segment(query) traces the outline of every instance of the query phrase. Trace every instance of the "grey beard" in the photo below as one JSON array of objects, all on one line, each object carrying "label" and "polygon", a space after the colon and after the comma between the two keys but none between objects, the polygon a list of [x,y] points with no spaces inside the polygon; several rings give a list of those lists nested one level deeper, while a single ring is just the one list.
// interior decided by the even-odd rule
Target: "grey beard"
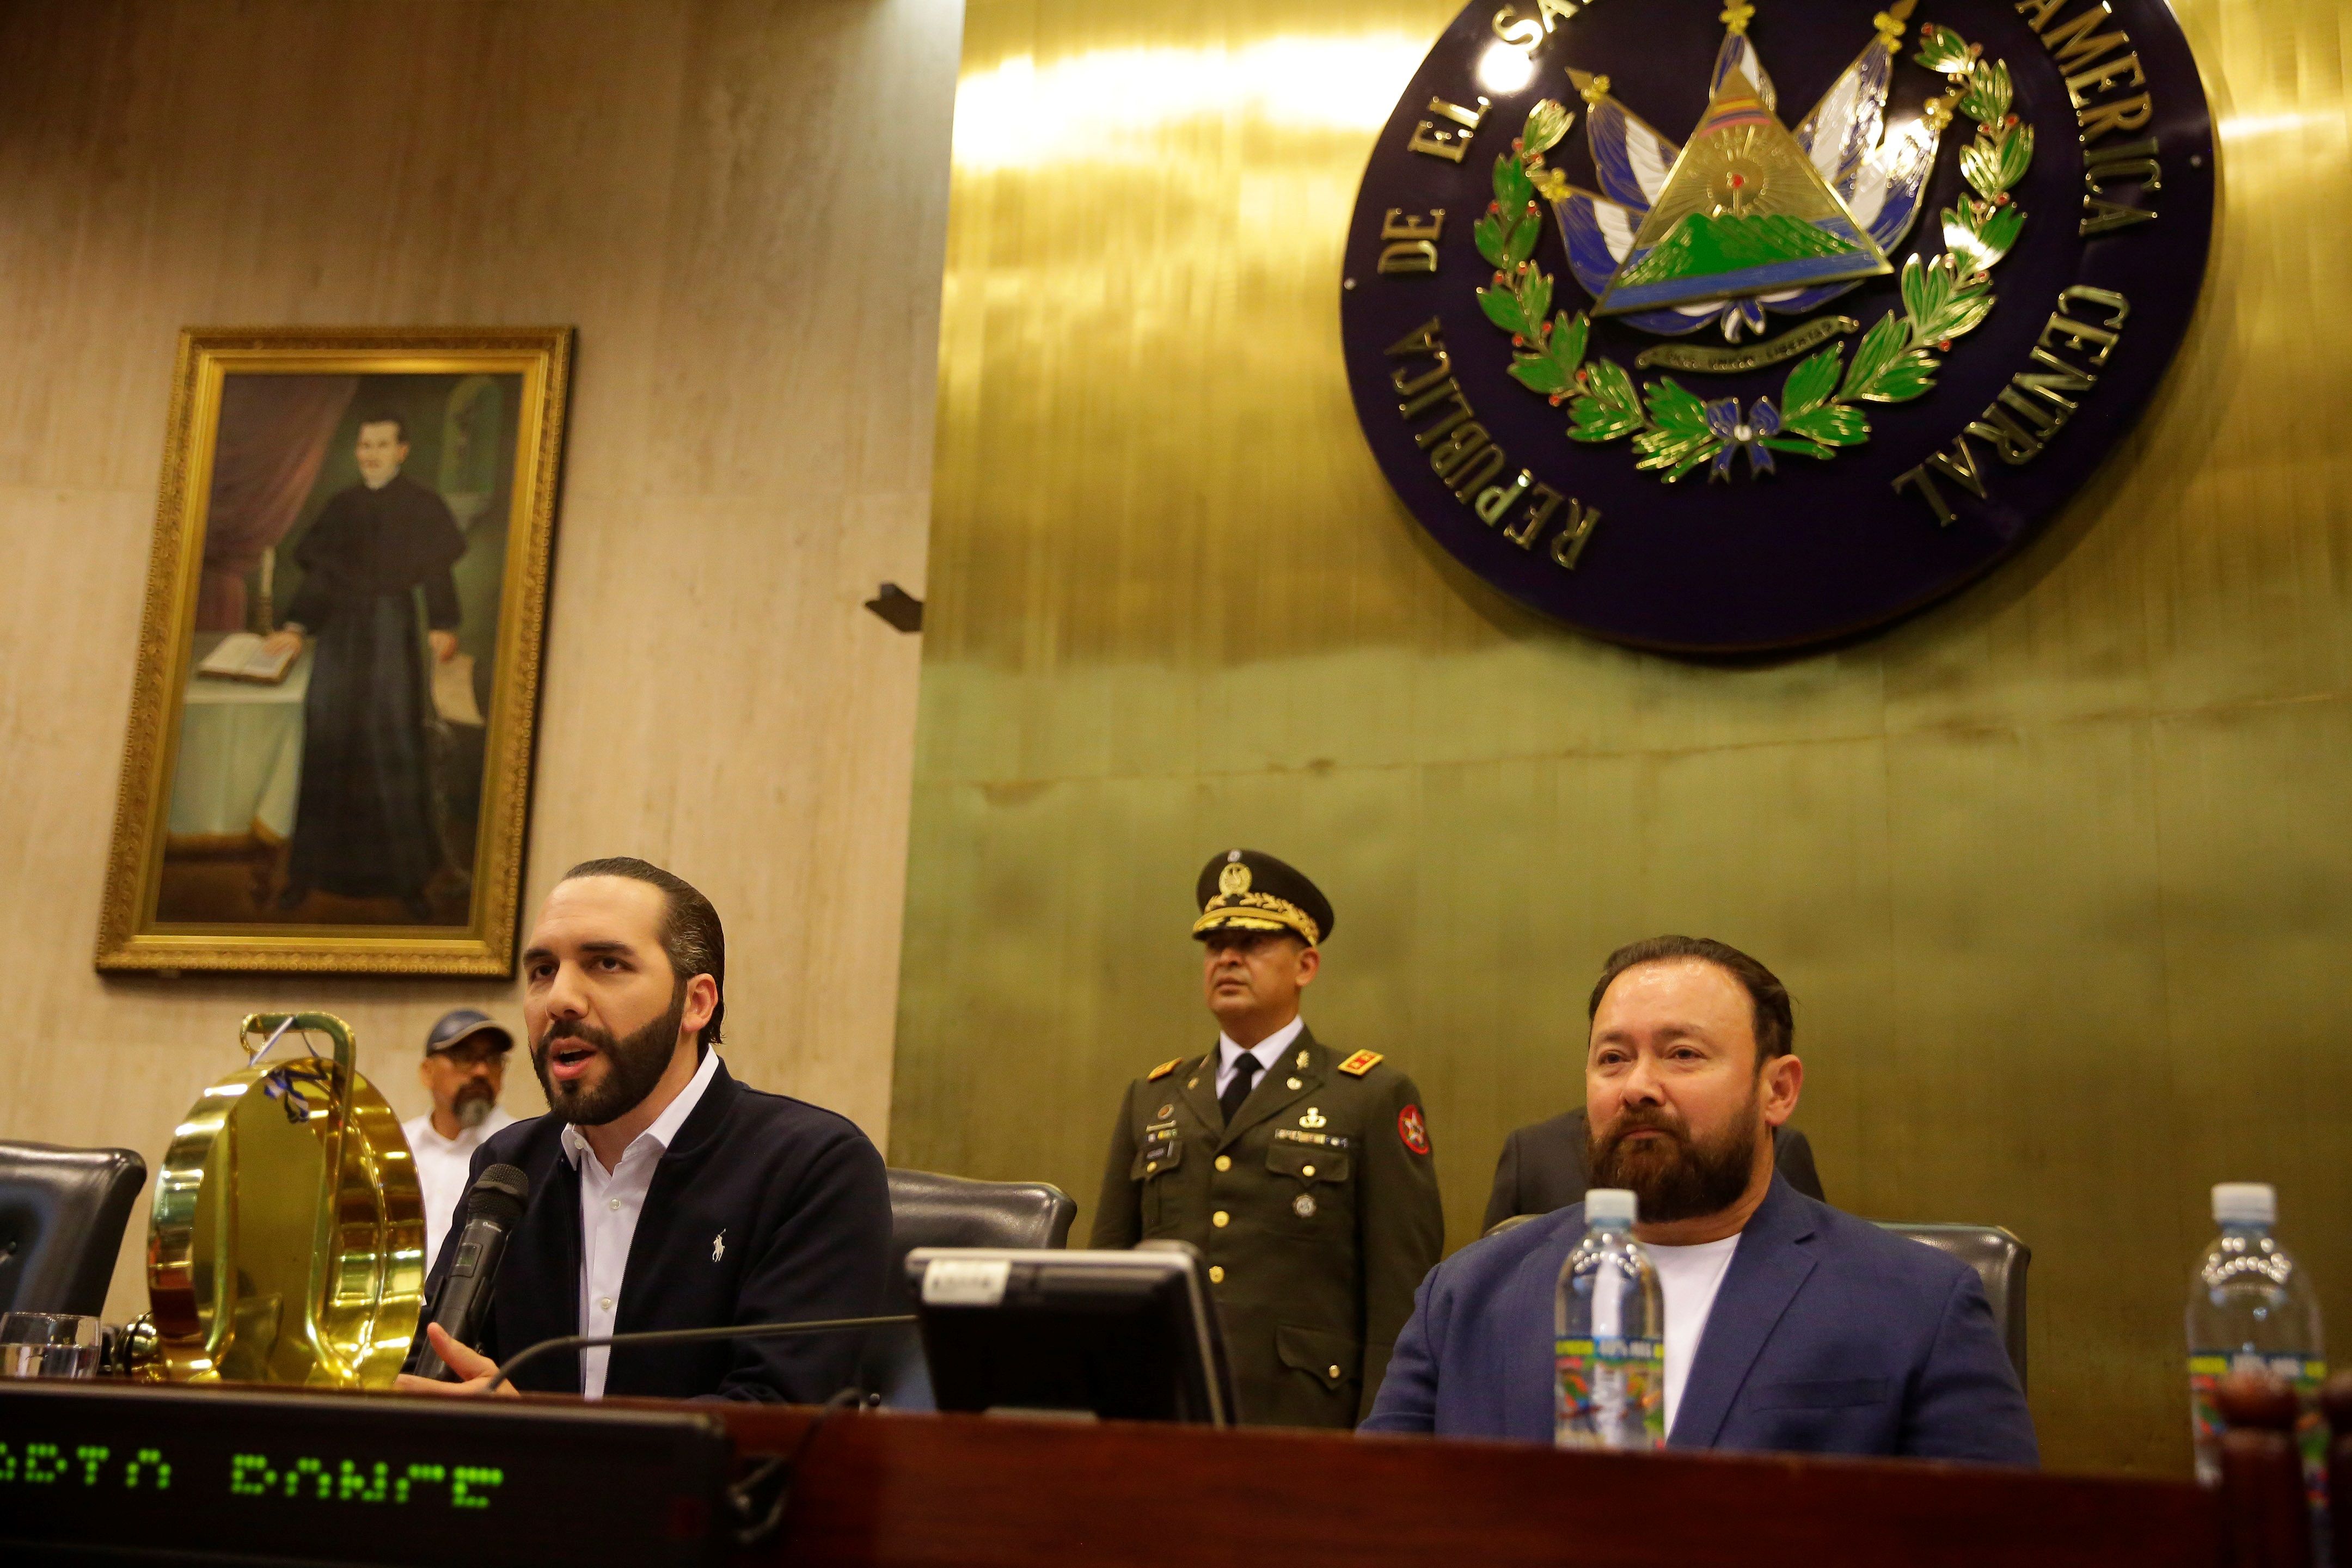
[{"label": "grey beard", "polygon": [[454,1108],[454,1113],[463,1128],[469,1130],[478,1127],[486,1121],[494,1108],[494,1101],[487,1096],[464,1096],[457,1100]]}]

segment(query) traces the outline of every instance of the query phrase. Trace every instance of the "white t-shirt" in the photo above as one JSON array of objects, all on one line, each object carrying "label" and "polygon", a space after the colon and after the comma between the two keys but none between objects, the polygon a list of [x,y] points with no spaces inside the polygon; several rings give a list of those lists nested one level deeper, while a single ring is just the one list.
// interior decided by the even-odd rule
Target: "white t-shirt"
[{"label": "white t-shirt", "polygon": [[412,1152],[422,1194],[425,1219],[425,1267],[429,1272],[467,1189],[467,1180],[473,1153],[481,1142],[516,1119],[495,1105],[483,1121],[474,1128],[463,1129],[456,1139],[444,1138],[433,1128],[430,1111],[403,1124]]},{"label": "white t-shirt", "polygon": [[1664,1414],[1666,1433],[1672,1434],[1683,1391],[1720,1286],[1740,1238],[1736,1235],[1713,1242],[1685,1246],[1643,1245],[1658,1272],[1664,1306]]}]

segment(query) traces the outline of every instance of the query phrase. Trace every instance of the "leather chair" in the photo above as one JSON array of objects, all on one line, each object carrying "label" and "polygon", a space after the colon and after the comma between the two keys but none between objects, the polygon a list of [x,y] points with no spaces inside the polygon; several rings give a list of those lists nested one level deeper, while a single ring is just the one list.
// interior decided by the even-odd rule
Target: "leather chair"
[{"label": "leather chair", "polygon": [[2000,1226],[1955,1224],[1879,1222],[1882,1228],[1934,1247],[1969,1265],[1979,1275],[2021,1389],[2027,1381],[2027,1274],[2032,1256],[2031,1249],[2012,1233]]},{"label": "leather chair", "polygon": [[0,1310],[100,1314],[129,1218],[147,1176],[141,1155],[121,1149],[78,1150],[27,1142],[0,1142]]},{"label": "leather chair", "polygon": [[[2022,1390],[2027,1379],[2027,1310],[2026,1279],[2032,1255],[2029,1247],[2003,1227],[1952,1224],[1876,1222],[1885,1230],[1934,1247],[1969,1264],[1979,1275]],[[1498,1222],[1483,1234],[1490,1237],[1540,1215],[1515,1215]]]},{"label": "leather chair", "polygon": [[[914,1311],[913,1295],[906,1277],[905,1258],[917,1247],[1064,1247],[1077,1208],[1074,1200],[1055,1185],[1040,1183],[995,1183],[917,1171],[891,1169],[887,1175],[893,1213],[890,1266],[881,1313],[896,1314]],[[902,1409],[929,1410],[935,1406],[918,1327],[908,1325],[870,1331],[859,1361],[858,1384],[870,1403]]]}]

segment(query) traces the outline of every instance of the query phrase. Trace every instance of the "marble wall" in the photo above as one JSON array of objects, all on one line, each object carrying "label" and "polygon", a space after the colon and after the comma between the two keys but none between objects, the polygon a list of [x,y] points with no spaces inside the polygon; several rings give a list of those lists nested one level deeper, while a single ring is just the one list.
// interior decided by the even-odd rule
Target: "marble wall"
[{"label": "marble wall", "polygon": [[[860,608],[884,578],[923,592],[950,121],[961,19],[959,0],[122,1],[0,9],[0,936],[9,1000],[0,1040],[0,1137],[137,1148],[153,1164],[183,1110],[234,1057],[236,1020],[250,1008],[324,1007],[356,1025],[365,1068],[406,1115],[424,1106],[412,1063],[429,1021],[460,1003],[517,1016],[510,984],[246,978],[101,980],[90,967],[177,331],[187,324],[574,324],[580,335],[559,523],[524,910],[578,858],[633,852],[671,866],[713,896],[730,934],[730,1066],[750,1081],[835,1106],[886,1135],[918,644]],[[126,1240],[109,1312],[140,1310],[143,1208]],[[519,1112],[540,1104],[525,1066],[506,1096]]]}]

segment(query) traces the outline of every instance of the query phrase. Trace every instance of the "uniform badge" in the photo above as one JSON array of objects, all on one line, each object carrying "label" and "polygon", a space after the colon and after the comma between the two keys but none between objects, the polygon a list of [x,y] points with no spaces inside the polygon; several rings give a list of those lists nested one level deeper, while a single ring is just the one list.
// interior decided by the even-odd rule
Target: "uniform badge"
[{"label": "uniform badge", "polygon": [[1173,1103],[1170,1102],[1159,1107],[1154,1120],[1164,1121],[1172,1117],[1173,1110]]},{"label": "uniform badge", "polygon": [[1385,1058],[1381,1053],[1367,1050],[1359,1050],[1338,1066],[1339,1072],[1360,1078],[1364,1076]]},{"label": "uniform badge", "polygon": [[[1180,1064],[1182,1058],[1176,1058],[1163,1063],[1153,1068],[1147,1076],[1147,1081],[1156,1081],[1170,1075]],[[1162,1115],[1168,1114],[1164,1110]]]},{"label": "uniform badge", "polygon": [[1399,1112],[1397,1126],[1400,1139],[1411,1152],[1422,1155],[1430,1154],[1431,1148],[1423,1115],[1417,1104],[1409,1104]]},{"label": "uniform badge", "polygon": [[1293,1201],[1294,1212],[1302,1219],[1312,1217],[1317,1211],[1317,1203],[1310,1194],[1301,1193]]},{"label": "uniform badge", "polygon": [[1317,1107],[1309,1107],[1302,1114],[1299,1120],[1299,1125],[1304,1128],[1316,1129],[1328,1125],[1328,1118],[1324,1117]]},{"label": "uniform badge", "polygon": [[1237,861],[1230,861],[1219,873],[1218,885],[1221,892],[1228,897],[1241,894],[1249,890],[1253,881],[1252,873],[1247,866]]}]

